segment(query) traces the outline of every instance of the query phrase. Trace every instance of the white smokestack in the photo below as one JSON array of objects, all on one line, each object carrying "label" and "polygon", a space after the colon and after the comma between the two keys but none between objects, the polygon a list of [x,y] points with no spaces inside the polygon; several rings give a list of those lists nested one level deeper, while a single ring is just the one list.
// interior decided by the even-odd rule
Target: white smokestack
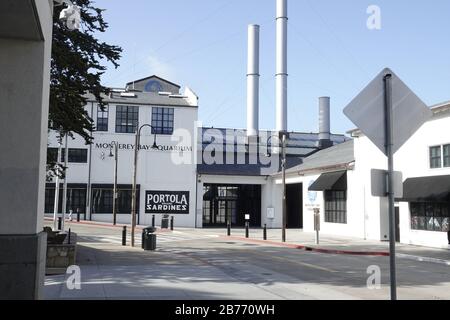
[{"label": "white smokestack", "polygon": [[287,76],[288,78],[287,69],[287,20],[288,22],[287,13],[287,0],[277,0],[276,34],[276,109],[276,129],[278,132],[287,131]]},{"label": "white smokestack", "polygon": [[247,136],[250,137],[258,136],[259,126],[259,76],[260,78],[259,69],[259,41],[260,25],[248,25],[248,58],[247,81]]},{"label": "white smokestack", "polygon": [[319,100],[319,146],[322,148],[326,148],[332,146],[331,139],[330,114],[330,97],[320,97]]}]

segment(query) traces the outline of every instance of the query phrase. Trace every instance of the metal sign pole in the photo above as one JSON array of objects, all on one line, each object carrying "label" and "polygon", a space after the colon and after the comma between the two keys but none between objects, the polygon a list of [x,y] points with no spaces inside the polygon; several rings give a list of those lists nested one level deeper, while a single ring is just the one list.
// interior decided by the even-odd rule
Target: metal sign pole
[{"label": "metal sign pole", "polygon": [[286,197],[287,199],[286,190],[286,144],[287,134],[286,132],[282,132],[282,186],[283,190],[282,207],[282,242],[286,242],[286,236],[287,218]]},{"label": "metal sign pole", "polygon": [[384,76],[385,90],[385,119],[386,141],[386,151],[388,159],[387,189],[389,208],[389,231],[390,253],[390,274],[391,300],[397,300],[396,269],[396,265],[395,248],[396,244],[395,229],[395,196],[393,178],[394,173],[393,156],[394,155],[393,148],[393,121],[392,98],[392,74],[388,73]]}]

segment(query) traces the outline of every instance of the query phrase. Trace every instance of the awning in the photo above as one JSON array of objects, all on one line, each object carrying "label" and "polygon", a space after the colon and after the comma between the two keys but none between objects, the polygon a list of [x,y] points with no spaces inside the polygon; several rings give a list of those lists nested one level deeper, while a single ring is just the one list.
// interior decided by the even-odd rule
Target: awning
[{"label": "awning", "polygon": [[445,176],[435,176],[429,177],[411,178],[407,179],[404,183],[404,193],[402,201],[450,201],[450,176],[449,175]]},{"label": "awning", "polygon": [[347,191],[347,171],[339,171],[337,172],[325,173],[320,176],[309,188],[310,191],[323,191],[328,190],[343,191]]}]

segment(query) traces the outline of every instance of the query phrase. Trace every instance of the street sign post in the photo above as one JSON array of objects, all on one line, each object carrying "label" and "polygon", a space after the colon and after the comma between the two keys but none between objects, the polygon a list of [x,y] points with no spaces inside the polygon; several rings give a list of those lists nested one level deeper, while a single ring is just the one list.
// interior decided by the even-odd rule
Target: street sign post
[{"label": "street sign post", "polygon": [[432,115],[430,110],[403,82],[392,70],[385,68],[344,110],[344,114],[388,157],[387,188],[387,193],[389,205],[389,230],[390,252],[390,268],[391,300],[397,300],[396,277],[395,244],[395,207],[394,170],[393,155]]}]

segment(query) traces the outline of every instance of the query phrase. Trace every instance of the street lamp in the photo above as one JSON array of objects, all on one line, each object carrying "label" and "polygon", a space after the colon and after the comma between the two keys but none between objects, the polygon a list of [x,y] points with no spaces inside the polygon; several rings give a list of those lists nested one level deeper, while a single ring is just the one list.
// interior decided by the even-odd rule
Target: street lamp
[{"label": "street lamp", "polygon": [[154,142],[152,148],[154,150],[160,149],[156,143],[156,131],[154,127],[148,124],[144,124],[136,131],[135,144],[135,149],[134,160],[133,171],[134,171],[133,175],[132,198],[132,212],[131,235],[131,245],[133,248],[135,244],[135,240],[134,233],[135,235],[136,217],[136,187],[137,171],[138,155],[140,143],[140,139],[141,131],[144,127],[150,127],[154,132]]},{"label": "street lamp", "polygon": [[[115,158],[114,171],[114,180],[113,201],[113,225],[115,226],[117,221],[116,216],[117,218],[117,204],[116,204],[118,196],[117,179],[118,179],[117,175],[118,165],[118,143],[114,141],[113,141],[110,146],[110,152],[109,157],[113,157]],[[114,154],[112,153],[112,149],[114,145]]]},{"label": "street lamp", "polygon": [[282,203],[282,242],[286,242],[286,224],[287,219],[286,200],[287,199],[286,192],[286,173],[285,175],[286,167],[286,150],[287,138],[289,138],[289,133],[284,131],[280,131],[278,135],[271,135],[267,140],[267,156],[270,156],[269,147],[269,141],[274,137],[278,137],[281,141],[282,155],[281,159],[282,177],[282,186],[283,190]]}]

